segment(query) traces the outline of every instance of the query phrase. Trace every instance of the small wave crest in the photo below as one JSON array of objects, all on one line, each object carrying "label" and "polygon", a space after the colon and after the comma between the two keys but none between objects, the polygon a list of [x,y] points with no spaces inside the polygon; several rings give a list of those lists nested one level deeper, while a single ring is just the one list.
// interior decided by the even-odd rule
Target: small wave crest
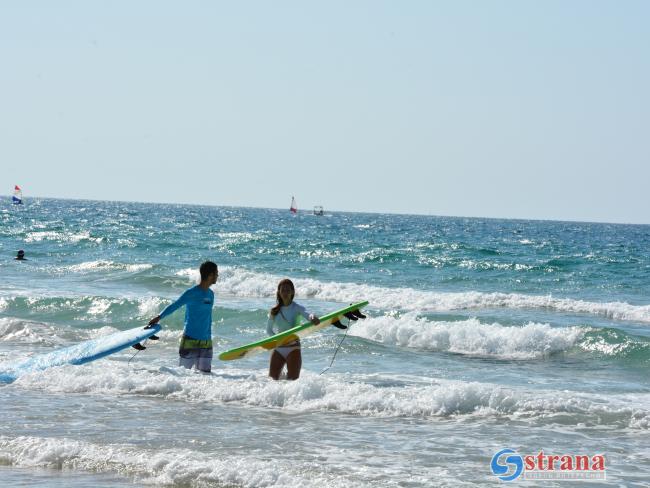
[{"label": "small wave crest", "polygon": [[350,334],[382,343],[425,350],[450,352],[465,355],[494,357],[504,359],[534,359],[571,349],[584,334],[586,329],[580,327],[554,328],[547,324],[529,323],[521,327],[505,326],[498,324],[485,324],[474,318],[462,321],[444,322],[433,322],[421,317],[417,313],[411,312],[398,317],[391,315],[372,318],[356,323],[351,329]]},{"label": "small wave crest", "polygon": [[[462,292],[441,292],[421,290],[410,288],[388,288],[363,284],[340,282],[324,282],[308,278],[294,278],[297,298],[310,298],[339,303],[350,303],[363,299],[368,300],[375,309],[441,312],[447,311],[497,308],[520,309],[544,309],[567,313],[576,313],[600,316],[615,320],[632,321],[650,323],[650,305],[634,305],[623,302],[593,302],[559,297],[494,292],[490,293],[474,291]],[[282,277],[270,274],[251,271],[244,268],[224,267],[220,270],[220,279],[215,288],[217,292],[236,297],[253,298],[275,298],[277,284]],[[192,282],[198,281],[199,276],[197,270],[189,268],[178,271],[176,275],[187,278]]]},{"label": "small wave crest", "polygon": [[36,231],[34,232],[30,232],[26,235],[25,240],[26,243],[45,241],[63,242],[70,243],[76,243],[84,241],[96,243],[98,244],[104,241],[104,237],[93,236],[87,231],[81,231],[77,232],[71,231]]},{"label": "small wave crest", "polygon": [[611,328],[602,328],[588,331],[579,342],[579,347],[584,351],[588,352],[597,356],[618,358],[640,364],[650,364],[650,342],[647,338],[632,336],[620,330]]},{"label": "small wave crest", "polygon": [[213,486],[272,487],[293,486],[320,487],[344,487],[349,485],[346,481],[314,470],[304,463],[286,461],[279,459],[261,459],[253,455],[241,455],[220,453],[216,455],[188,449],[177,449],[151,450],[128,444],[112,444],[104,445],[67,438],[51,438],[23,436],[13,438],[2,436],[0,440],[0,464],[34,468],[68,469],[133,476],[149,484],[194,486],[193,481],[200,480],[200,486]]},{"label": "small wave crest", "polygon": [[99,271],[125,271],[131,273],[135,273],[151,269],[154,265],[146,263],[133,264],[119,263],[108,260],[98,260],[94,261],[90,261],[64,267],[60,271],[64,272],[85,273]]},{"label": "small wave crest", "polygon": [[529,418],[537,422],[552,422],[557,415],[559,422],[571,424],[600,425],[606,424],[639,429],[650,429],[650,412],[645,405],[648,396],[640,395],[633,401],[628,398],[608,397],[605,402],[600,395],[563,391],[515,389],[487,383],[447,380],[437,380],[425,385],[389,386],[377,386],[355,377],[353,382],[341,375],[319,376],[306,370],[297,382],[272,381],[263,373],[251,371],[230,369],[211,375],[198,375],[177,368],[172,375],[164,368],[125,375],[125,364],[115,361],[104,361],[101,366],[95,363],[81,367],[65,366],[50,369],[38,374],[26,374],[15,381],[14,386],[58,392],[120,395],[124,394],[154,396],[181,401],[235,403],[251,406],[276,408],[294,412],[325,411],[372,417],[390,417],[401,416],[433,419],[454,416],[507,417]]},{"label": "small wave crest", "polygon": [[161,311],[164,306],[170,303],[170,299],[154,296],[147,296],[139,298],[131,298],[96,296],[88,295],[84,296],[59,297],[39,296],[25,296],[5,297],[0,304],[4,313],[19,317],[27,314],[38,317],[65,323],[71,321],[92,322],[120,322],[120,324],[129,324],[150,318]]},{"label": "small wave crest", "polygon": [[59,345],[64,342],[58,333],[59,332],[56,328],[43,323],[10,317],[4,317],[0,319],[0,342],[14,342],[30,344],[37,344],[51,346]]}]

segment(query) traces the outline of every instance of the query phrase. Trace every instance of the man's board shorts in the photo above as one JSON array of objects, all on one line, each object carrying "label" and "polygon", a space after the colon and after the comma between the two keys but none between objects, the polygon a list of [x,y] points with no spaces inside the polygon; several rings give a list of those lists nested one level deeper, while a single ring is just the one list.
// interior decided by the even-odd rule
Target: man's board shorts
[{"label": "man's board shorts", "polygon": [[193,367],[204,372],[210,372],[213,353],[212,340],[202,340],[194,339],[183,334],[179,349],[179,365],[189,369]]}]

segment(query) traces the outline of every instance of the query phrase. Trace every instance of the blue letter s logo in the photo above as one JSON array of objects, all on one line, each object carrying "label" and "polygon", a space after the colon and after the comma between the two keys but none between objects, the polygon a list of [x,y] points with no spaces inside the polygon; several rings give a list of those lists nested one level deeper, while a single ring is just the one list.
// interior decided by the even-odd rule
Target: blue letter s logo
[{"label": "blue letter s logo", "polygon": [[[514,465],[514,473],[506,476],[499,476],[500,479],[504,481],[511,481],[519,477],[523,470],[523,458],[511,449],[503,449],[494,455],[491,462],[491,468],[494,475],[506,475],[510,465]],[[515,455],[505,457],[505,464],[499,463],[499,458],[504,454],[509,454],[511,453],[515,453]]]}]

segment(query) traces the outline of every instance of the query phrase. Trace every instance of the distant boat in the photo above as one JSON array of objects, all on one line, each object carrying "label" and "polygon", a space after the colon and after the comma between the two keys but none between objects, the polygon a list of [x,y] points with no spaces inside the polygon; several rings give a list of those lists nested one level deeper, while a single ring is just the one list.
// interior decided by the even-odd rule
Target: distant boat
[{"label": "distant boat", "polygon": [[314,206],[314,210],[313,211],[314,215],[318,216],[322,216],[324,215],[324,211],[322,206]]},{"label": "distant boat", "polygon": [[290,211],[294,214],[296,214],[298,209],[297,206],[295,198],[292,196]]},{"label": "distant boat", "polygon": [[15,185],[14,193],[12,197],[12,203],[15,205],[19,205],[23,204],[22,190],[21,189],[18,185]]}]

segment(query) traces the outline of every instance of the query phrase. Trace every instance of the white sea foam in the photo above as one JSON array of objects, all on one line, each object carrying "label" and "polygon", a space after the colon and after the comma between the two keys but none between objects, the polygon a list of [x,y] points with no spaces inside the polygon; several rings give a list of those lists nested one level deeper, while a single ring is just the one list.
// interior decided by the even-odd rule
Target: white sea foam
[{"label": "white sea foam", "polygon": [[102,315],[107,312],[111,305],[111,300],[104,298],[94,298],[92,302],[90,307],[88,308],[87,313],[91,315]]},{"label": "white sea foam", "polygon": [[66,271],[78,273],[101,271],[126,271],[131,273],[135,273],[153,268],[153,265],[148,263],[132,264],[118,263],[108,260],[97,260],[95,261],[90,261],[68,266],[61,268],[61,271]]},{"label": "white sea foam", "polygon": [[12,342],[47,345],[60,345],[63,341],[56,328],[42,323],[11,317],[0,318],[0,342]]},{"label": "white sea foam", "polygon": [[2,436],[0,440],[0,464],[7,464],[21,467],[67,469],[118,474],[135,478],[147,484],[166,485],[199,486],[281,487],[288,486],[323,487],[338,487],[355,486],[355,483],[335,476],[304,462],[290,462],[279,459],[261,459],[252,455],[219,454],[207,453],[189,449],[174,449],[152,450],[128,444],[111,444],[103,445],[67,438],[58,438],[23,436],[13,438]]},{"label": "white sea foam", "polygon": [[298,253],[301,257],[310,258],[335,258],[341,256],[341,250],[309,249],[307,250],[302,250]]},{"label": "white sea foam", "polygon": [[[176,272],[177,276],[189,278],[193,282],[198,282],[200,278],[200,274],[198,269],[194,268],[186,268]],[[224,267],[221,267],[219,272],[224,273]]]},{"label": "white sea foam", "polygon": [[82,241],[88,241],[97,243],[101,243],[104,239],[103,237],[94,237],[87,231],[76,232],[54,231],[37,231],[28,233],[25,238],[25,242],[29,243],[34,242],[46,241],[65,242],[70,242],[74,243]]},{"label": "white sea foam", "polygon": [[0,319],[0,342],[6,342],[28,344],[37,344],[41,346],[52,347],[59,347],[91,338],[109,335],[118,331],[119,329],[109,326],[104,326],[99,328],[93,329],[71,328],[66,326],[57,326],[49,324],[12,317],[4,317]]},{"label": "white sea foam", "polygon": [[516,263],[503,263],[486,261],[466,259],[458,263],[458,267],[474,270],[503,270],[526,271],[534,269],[537,266],[528,264]]},{"label": "white sea foam", "polygon": [[376,386],[359,375],[353,378],[343,375],[319,376],[305,370],[298,382],[271,381],[264,372],[229,369],[207,376],[176,368],[171,375],[169,368],[134,372],[120,361],[103,361],[101,365],[95,363],[81,367],[69,366],[53,368],[37,374],[26,374],[15,381],[14,386],[55,392],[112,395],[143,395],[183,401],[234,403],[251,406],[275,408],[293,412],[325,411],[372,417],[398,417],[402,416],[433,419],[441,417],[471,416],[490,417],[514,417],[535,422],[553,423],[555,417],[563,424],[606,425],[643,429],[650,428],[650,411],[647,406],[650,395],[637,395],[634,399],[564,391],[505,388],[497,384],[449,380],[438,380],[404,386]]},{"label": "white sea foam", "polygon": [[[368,300],[373,308],[393,310],[424,311],[442,312],[447,311],[498,308],[521,309],[545,309],[567,313],[578,313],[596,315],[618,320],[634,321],[650,323],[650,305],[633,305],[623,302],[593,302],[551,296],[527,295],[515,293],[489,293],[473,291],[453,293],[419,290],[411,288],[388,288],[362,284],[342,282],[324,282],[307,278],[294,278],[297,298],[308,298],[341,303],[350,303],[363,299]],[[251,271],[244,268],[224,267],[220,269],[220,277],[215,289],[218,293],[239,297],[273,298],[281,276]],[[198,271],[190,268],[178,271],[176,275],[187,277],[188,281],[195,282],[199,279]]]},{"label": "white sea foam", "polygon": [[113,312],[143,319],[152,317],[171,301],[163,297],[149,296],[128,298],[114,297],[90,296],[53,297],[49,296],[14,296],[0,298],[0,305],[4,305],[5,310],[12,303],[18,307],[23,306],[14,302],[24,300],[29,312],[37,312],[41,314],[55,315],[59,313],[64,312],[76,314],[75,320],[97,320],[98,316],[111,315]]},{"label": "white sea foam", "polygon": [[520,327],[508,327],[498,324],[485,324],[474,318],[467,320],[450,322],[430,321],[414,312],[410,312],[399,317],[392,315],[371,318],[356,322],[350,330],[350,334],[386,344],[436,351],[442,351],[477,356],[487,356],[508,359],[526,359],[539,358],[552,353],[569,350],[584,334],[587,329],[578,327],[554,328],[547,324],[529,323]]},{"label": "white sea foam", "polygon": [[133,248],[137,247],[137,243],[134,239],[124,238],[120,238],[116,241],[118,245],[126,247]]},{"label": "white sea foam", "polygon": [[168,301],[159,297],[155,297],[146,297],[139,300],[138,308],[139,316],[144,317],[152,317],[161,311],[168,302]]}]

